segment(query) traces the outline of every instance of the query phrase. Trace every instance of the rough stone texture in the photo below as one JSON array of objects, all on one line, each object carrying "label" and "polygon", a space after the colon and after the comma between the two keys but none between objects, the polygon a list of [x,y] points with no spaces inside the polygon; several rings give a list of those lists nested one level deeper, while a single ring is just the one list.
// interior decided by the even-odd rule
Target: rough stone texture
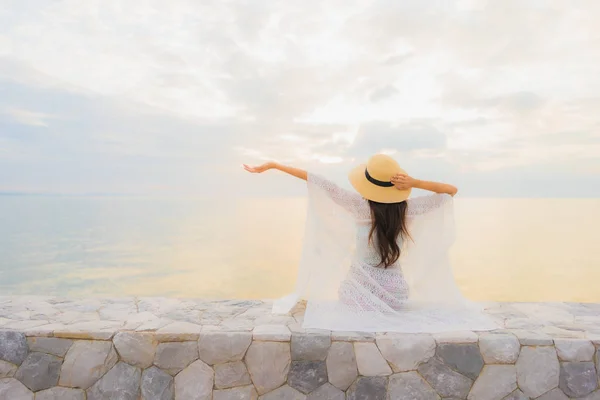
[{"label": "rough stone texture", "polygon": [[113,342],[118,353],[122,360],[129,364],[143,369],[151,366],[155,356],[157,345],[156,340],[149,334],[145,333],[123,332],[118,332],[113,339]]},{"label": "rough stone texture", "polygon": [[306,396],[300,392],[294,389],[287,385],[285,385],[264,395],[259,397],[259,400],[306,400]]},{"label": "rough stone texture", "polygon": [[391,365],[394,372],[402,372],[414,370],[422,363],[428,361],[435,353],[436,343],[432,336],[428,335],[408,335],[379,336],[376,340],[376,343],[383,356]]},{"label": "rough stone texture", "polygon": [[256,391],[252,385],[241,387],[236,388],[221,390],[215,390],[213,393],[213,400],[258,400],[258,395]]},{"label": "rough stone texture", "polygon": [[184,321],[177,321],[160,328],[156,331],[155,336],[156,340],[160,342],[192,341],[198,341],[202,327],[203,326],[197,324]]},{"label": "rough stone texture", "polygon": [[[348,390],[346,394],[346,400],[385,400],[387,396],[387,385],[388,381],[387,377],[359,377]],[[390,391],[390,398],[395,399],[401,399],[404,397],[396,397],[392,396]]]},{"label": "rough stone texture", "polygon": [[11,363],[4,361],[0,360],[0,378],[8,378],[13,377],[16,372],[18,368],[17,366]]},{"label": "rough stone texture", "polygon": [[329,382],[339,389],[346,390],[358,376],[358,372],[356,360],[354,353],[354,348],[352,343],[344,342],[334,342],[331,346],[326,360],[327,372],[329,378]]},{"label": "rough stone texture", "polygon": [[143,371],[141,379],[141,392],[143,400],[171,400],[174,396],[174,381],[173,377],[156,367],[153,366]]},{"label": "rough stone texture", "polygon": [[478,335],[476,333],[469,331],[454,331],[450,332],[445,332],[432,334],[435,340],[438,344],[445,343],[477,343],[479,339]]},{"label": "rough stone texture", "polygon": [[486,365],[478,378],[475,382],[468,396],[468,400],[493,400],[502,399],[512,394],[517,389],[516,368],[514,365]]},{"label": "rough stone texture", "polygon": [[419,374],[423,377],[436,392],[443,397],[451,397],[462,398],[466,397],[473,383],[473,381],[446,366],[436,359],[432,359],[421,365],[418,369]]},{"label": "rough stone texture", "polygon": [[26,358],[28,351],[28,347],[26,338],[24,334],[19,332],[4,331],[0,331],[0,359],[19,366]]},{"label": "rough stone texture", "polygon": [[527,346],[522,348],[519,358],[516,364],[517,372],[517,380],[519,387],[527,396],[535,398],[558,386],[559,380],[559,364],[555,348],[546,346],[540,347],[531,347]]},{"label": "rough stone texture", "polygon": [[200,360],[197,360],[182,371],[175,377],[175,399],[180,400],[210,400],[212,397],[212,392],[214,381],[214,373],[211,367]]},{"label": "rough stone texture", "polygon": [[30,351],[35,352],[40,352],[54,355],[60,357],[64,357],[71,346],[74,340],[67,339],[48,337],[29,337],[27,341]]},{"label": "rough stone texture", "polygon": [[197,342],[193,341],[194,342],[177,342],[161,343],[157,346],[154,364],[168,373],[174,376],[193,362],[198,359],[198,351]]},{"label": "rough stone texture", "polygon": [[384,359],[375,343],[365,342],[355,342],[354,347],[357,363],[359,374],[365,376],[384,376],[391,375],[392,371],[385,359]]},{"label": "rough stone texture", "polygon": [[536,399],[537,400],[569,400],[569,399],[559,388],[555,388]]},{"label": "rough stone texture", "polygon": [[472,379],[476,379],[483,367],[484,362],[477,344],[461,344],[449,343],[447,344],[439,344],[436,350],[436,356],[440,358],[444,363],[462,374]]},{"label": "rough stone texture", "polygon": [[581,397],[591,393],[593,391],[598,387],[598,379],[594,363],[590,362],[563,362],[560,366],[560,373],[559,386],[566,395],[572,397]]},{"label": "rough stone texture", "polygon": [[85,393],[83,390],[70,388],[55,387],[50,389],[49,389],[38,392],[35,395],[35,400],[85,400]]},{"label": "rough stone texture", "polygon": [[290,340],[291,334],[290,330],[284,325],[261,325],[254,328],[253,332],[253,336],[254,340],[273,341],[281,341],[285,342]]},{"label": "rough stone texture", "polygon": [[215,377],[215,387],[218,389],[225,389],[235,387],[248,385],[252,383],[246,365],[241,361],[235,361],[229,363],[214,365]]},{"label": "rough stone texture", "polygon": [[290,366],[291,360],[289,343],[271,342],[253,342],[247,351],[246,360],[246,364],[257,391],[261,395],[275,389],[283,384],[286,380]]},{"label": "rough stone texture", "polygon": [[525,396],[525,394],[518,389],[517,389],[503,399],[504,400],[529,400],[529,397]]},{"label": "rough stone texture", "polygon": [[345,400],[345,393],[332,385],[328,383],[326,383],[311,393],[307,396],[307,400]]},{"label": "rough stone texture", "polygon": [[50,388],[57,385],[59,378],[62,363],[61,359],[53,355],[37,352],[31,352],[16,372],[15,377],[31,390],[34,392]]},{"label": "rough stone texture", "polygon": [[297,361],[324,361],[327,356],[328,350],[331,345],[331,339],[330,335],[307,334],[297,333],[293,333],[291,340],[291,352],[292,360]]},{"label": "rough stone texture", "polygon": [[0,399],[13,400],[33,400],[35,395],[20,382],[16,379],[12,378],[4,378],[0,380]]},{"label": "rough stone texture", "polygon": [[543,332],[518,329],[514,330],[511,330],[511,333],[515,334],[523,346],[544,346],[553,345],[553,341],[551,337]]},{"label": "rough stone texture", "polygon": [[252,341],[252,333],[246,332],[207,332],[201,334],[198,344],[200,359],[210,365],[242,360],[246,352]]},{"label": "rough stone texture", "polygon": [[594,356],[595,348],[591,341],[578,339],[555,339],[554,342],[559,359],[563,361],[570,361],[574,362],[579,361],[592,361]]},{"label": "rough stone texture", "polygon": [[101,400],[108,399],[131,400],[138,400],[140,393],[141,369],[127,364],[123,362],[119,362],[98,381],[92,387],[87,390],[87,400]]},{"label": "rough stone texture", "polygon": [[75,342],[68,351],[65,357],[60,374],[59,386],[86,389],[92,385],[118,362],[118,356],[113,347],[112,342],[106,341],[95,341],[81,340]]},{"label": "rough stone texture", "polygon": [[389,390],[389,399],[433,400],[439,400],[440,396],[435,391],[424,379],[415,372],[407,372],[403,373],[395,374],[389,378],[388,392]]},{"label": "rough stone texture", "polygon": [[488,364],[513,364],[517,361],[520,350],[520,343],[516,336],[507,334],[495,334],[491,333],[480,336],[479,347],[485,363]]},{"label": "rough stone texture", "polygon": [[327,369],[324,361],[292,361],[288,376],[288,385],[296,389],[305,394],[308,394],[320,386],[327,382]]}]

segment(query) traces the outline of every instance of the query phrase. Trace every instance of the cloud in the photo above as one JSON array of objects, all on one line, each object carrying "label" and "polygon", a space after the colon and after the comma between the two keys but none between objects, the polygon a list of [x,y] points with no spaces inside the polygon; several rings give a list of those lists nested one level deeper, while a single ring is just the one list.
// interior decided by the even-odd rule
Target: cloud
[{"label": "cloud", "polygon": [[[43,176],[25,167],[21,180],[13,174],[0,174],[0,189],[22,182],[35,190],[53,184],[71,190],[100,184],[110,190],[109,170],[118,188],[183,187],[200,180],[213,190],[219,180],[204,171],[209,165],[234,177],[238,162],[272,159],[314,167],[327,162],[340,169],[375,152],[395,150],[412,169],[434,175],[438,167],[451,176],[486,173],[499,179],[517,168],[533,172],[557,159],[579,176],[600,169],[598,142],[600,93],[599,3],[592,0],[546,2],[509,0],[500,2],[452,1],[447,2],[342,0],[266,3],[179,0],[171,2],[85,2],[68,0],[23,2],[9,1],[0,12],[0,167],[16,169],[33,162],[47,172]],[[531,179],[543,180],[542,172],[536,172]],[[67,171],[81,169],[81,178]]]}]

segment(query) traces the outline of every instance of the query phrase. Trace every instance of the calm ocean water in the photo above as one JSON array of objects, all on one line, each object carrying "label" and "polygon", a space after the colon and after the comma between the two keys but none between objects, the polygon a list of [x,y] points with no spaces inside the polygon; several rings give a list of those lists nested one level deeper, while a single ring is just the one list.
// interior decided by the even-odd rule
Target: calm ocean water
[{"label": "calm ocean water", "polygon": [[[126,295],[231,298],[272,298],[286,294],[292,289],[301,249],[306,203],[305,199],[252,199],[226,202],[202,199],[118,198],[0,196],[0,294],[31,294],[85,296],[121,296]],[[521,301],[600,301],[600,252],[598,228],[600,224],[600,199],[484,199],[456,198],[456,212],[458,239],[451,253],[456,279],[466,296],[476,300]]]}]

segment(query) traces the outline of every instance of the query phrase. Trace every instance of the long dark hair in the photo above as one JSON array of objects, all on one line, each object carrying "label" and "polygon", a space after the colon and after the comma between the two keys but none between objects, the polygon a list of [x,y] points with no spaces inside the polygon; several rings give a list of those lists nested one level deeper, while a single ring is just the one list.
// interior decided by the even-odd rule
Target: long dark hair
[{"label": "long dark hair", "polygon": [[372,226],[369,235],[369,241],[371,241],[374,233],[376,234],[381,261],[378,266],[382,266],[386,268],[394,264],[400,256],[401,250],[397,242],[398,236],[403,238],[410,237],[406,224],[406,218],[407,202],[393,203],[390,204],[380,203],[369,200],[372,219]]}]

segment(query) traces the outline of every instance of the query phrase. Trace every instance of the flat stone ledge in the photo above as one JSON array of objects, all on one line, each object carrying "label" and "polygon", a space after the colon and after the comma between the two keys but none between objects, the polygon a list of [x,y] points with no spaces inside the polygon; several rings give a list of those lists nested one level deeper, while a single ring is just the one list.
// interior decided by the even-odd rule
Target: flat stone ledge
[{"label": "flat stone ledge", "polygon": [[432,334],[337,332],[301,328],[304,308],[299,306],[288,316],[271,315],[272,302],[264,301],[140,298],[106,299],[69,299],[26,296],[0,297],[0,398],[58,400],[107,398],[117,393],[124,399],[154,398],[164,400],[184,398],[205,399],[402,399],[570,399],[600,400],[600,305],[567,303],[497,303],[488,305],[488,312],[504,325],[492,332],[447,332]]}]

